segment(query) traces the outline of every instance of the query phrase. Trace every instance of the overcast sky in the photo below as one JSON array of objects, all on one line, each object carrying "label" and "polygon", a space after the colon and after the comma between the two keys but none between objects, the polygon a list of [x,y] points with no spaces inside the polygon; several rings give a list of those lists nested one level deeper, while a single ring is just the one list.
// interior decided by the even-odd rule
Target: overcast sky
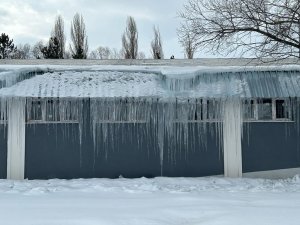
[{"label": "overcast sky", "polygon": [[[139,35],[139,50],[144,52],[149,58],[150,54],[150,43],[153,37],[153,25],[159,26],[163,41],[163,46],[166,58],[174,54],[176,58],[183,58],[183,52],[181,47],[178,42],[176,30],[179,26],[181,20],[178,18],[177,13],[182,7],[186,0],[0,0],[0,33],[5,33],[9,34],[16,44],[23,43],[28,43],[33,44],[40,40],[48,40],[57,15],[62,15],[65,21],[65,31],[68,42],[70,35],[70,24],[73,17],[76,12],[82,14],[85,20],[89,44],[89,49],[92,50],[99,46],[106,46],[119,49],[121,48],[121,36],[125,29],[127,16],[133,16],[137,23]],[[204,57],[203,52],[195,56]]]}]

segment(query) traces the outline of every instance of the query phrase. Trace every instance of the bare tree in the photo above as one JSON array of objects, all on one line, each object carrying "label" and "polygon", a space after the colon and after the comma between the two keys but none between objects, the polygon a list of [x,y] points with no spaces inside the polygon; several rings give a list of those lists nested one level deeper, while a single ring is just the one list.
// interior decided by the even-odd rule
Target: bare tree
[{"label": "bare tree", "polygon": [[122,57],[121,51],[122,53],[122,51],[115,48],[114,47],[111,51],[111,59],[121,59]]},{"label": "bare tree", "polygon": [[246,53],[253,53],[258,57],[273,57],[279,59],[289,57],[300,57],[300,1],[296,0],[203,0],[190,0],[184,5],[184,9],[179,14],[184,20],[182,28],[183,31],[194,35],[197,40],[196,44],[217,53],[224,52],[228,54],[234,51],[242,55]]},{"label": "bare tree", "polygon": [[26,44],[19,44],[16,49],[12,56],[13,59],[29,59],[31,56],[31,51],[30,53],[31,47],[28,43]]},{"label": "bare tree", "polygon": [[179,42],[184,49],[184,52],[185,58],[192,59],[194,58],[194,55],[198,48],[197,39],[197,37],[195,33],[190,31],[187,27],[186,29],[186,25],[182,25],[177,31]]},{"label": "bare tree", "polygon": [[37,59],[42,59],[43,57],[42,49],[45,47],[43,41],[40,41],[38,42],[33,46],[32,51],[33,56]]},{"label": "bare tree", "polygon": [[109,47],[103,47],[101,46],[99,47],[95,50],[90,53],[90,58],[95,59],[102,59],[100,60],[107,59],[111,59],[112,57],[112,52]]},{"label": "bare tree", "polygon": [[88,43],[85,26],[84,20],[82,16],[77,13],[76,13],[71,24],[71,38],[72,44],[70,44],[70,51],[74,59],[85,59],[87,58],[88,48]]},{"label": "bare tree", "polygon": [[92,50],[90,53],[88,58],[91,59],[98,59],[98,54],[97,50]]},{"label": "bare tree", "polygon": [[123,49],[122,47],[123,54],[125,59],[136,59],[138,54],[138,33],[136,23],[133,17],[132,18],[131,16],[127,18],[127,26],[125,31],[122,37],[122,43]]},{"label": "bare tree", "polygon": [[139,54],[138,55],[137,59],[145,59],[146,57],[145,53],[141,51],[137,53]]},{"label": "bare tree", "polygon": [[163,59],[164,57],[162,46],[161,36],[160,33],[159,28],[156,28],[154,25],[153,30],[154,34],[154,38],[151,43],[151,52],[154,60],[155,59]]},{"label": "bare tree", "polygon": [[109,47],[103,47],[101,46],[97,48],[98,56],[99,54],[99,59],[110,59],[111,57],[111,49],[110,51]]},{"label": "bare tree", "polygon": [[57,16],[56,18],[54,27],[52,31],[52,37],[56,37],[59,43],[59,58],[62,59],[64,58],[65,54],[65,42],[66,40],[64,30],[64,21],[61,15]]},{"label": "bare tree", "polygon": [[67,59],[72,59],[72,55],[70,51],[66,50],[65,53],[65,54],[64,58]]},{"label": "bare tree", "polygon": [[124,58],[123,51],[121,51],[115,48],[109,49],[111,48],[105,47],[100,47],[90,52],[89,57],[91,59],[122,59]]}]

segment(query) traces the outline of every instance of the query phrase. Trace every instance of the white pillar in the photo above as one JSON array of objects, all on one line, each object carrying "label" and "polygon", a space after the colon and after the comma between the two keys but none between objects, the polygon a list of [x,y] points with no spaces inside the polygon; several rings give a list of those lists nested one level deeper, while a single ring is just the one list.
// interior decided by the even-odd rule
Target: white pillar
[{"label": "white pillar", "polygon": [[225,177],[231,177],[233,178],[242,176],[242,152],[241,148],[242,128],[241,104],[238,98],[232,98],[227,100],[224,106],[223,134],[224,158],[224,173]]},{"label": "white pillar", "polygon": [[8,100],[7,105],[8,103],[8,122],[7,157],[7,179],[11,179],[18,180],[24,179],[25,165],[25,99],[13,98]]}]

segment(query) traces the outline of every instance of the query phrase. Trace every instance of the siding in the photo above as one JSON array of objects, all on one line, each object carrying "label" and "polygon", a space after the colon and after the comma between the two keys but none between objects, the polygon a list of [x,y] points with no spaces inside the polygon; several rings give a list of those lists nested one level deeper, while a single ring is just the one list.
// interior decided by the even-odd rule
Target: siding
[{"label": "siding", "polygon": [[0,179],[6,179],[7,175],[7,127],[2,124],[0,126]]},{"label": "siding", "polygon": [[[248,128],[244,129],[244,133],[243,137],[242,146],[243,172],[249,172],[271,170],[290,168],[300,167],[300,163],[299,134],[297,131],[297,126],[295,126],[295,123],[284,123],[282,122],[278,123],[262,122],[257,123],[251,123]],[[250,135],[248,136],[247,130],[249,129]]]}]

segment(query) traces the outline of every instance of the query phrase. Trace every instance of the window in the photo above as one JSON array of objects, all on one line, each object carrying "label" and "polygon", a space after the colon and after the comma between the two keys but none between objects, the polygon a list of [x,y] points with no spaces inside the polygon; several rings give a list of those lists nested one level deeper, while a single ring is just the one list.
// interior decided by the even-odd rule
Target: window
[{"label": "window", "polygon": [[1,101],[0,103],[0,124],[6,123],[7,121],[7,113],[6,104],[1,104]]},{"label": "window", "polygon": [[109,100],[105,101],[101,100],[100,101],[96,100],[91,103],[91,110],[93,113],[92,118],[99,123],[103,123],[107,124],[112,123],[145,123],[149,121],[150,115],[150,105],[145,100],[141,101],[139,99],[131,98],[127,98],[125,99],[113,100]]},{"label": "window", "polygon": [[281,99],[277,99],[265,98],[264,99],[252,100],[245,100],[243,103],[243,111],[244,119],[247,121],[270,121],[291,120],[290,116],[291,116],[290,108],[288,104],[288,100]]},{"label": "window", "polygon": [[48,121],[60,121],[60,111],[58,105],[59,107],[59,102],[57,101],[54,102],[53,100],[48,100],[46,103],[46,109],[45,113],[46,111],[45,120]]},{"label": "window", "polygon": [[201,99],[197,99],[196,102],[195,114],[194,119],[196,121],[202,121],[204,118],[203,105],[203,101],[205,101]]},{"label": "window", "polygon": [[71,122],[77,122],[79,119],[79,108],[78,101],[74,101],[62,100],[61,101],[57,100],[56,101],[48,103],[46,114],[46,117],[47,121],[52,121]]},{"label": "window", "polygon": [[53,100],[53,99],[49,100],[45,99],[46,100],[35,99],[37,100],[31,100],[33,101],[27,103],[27,117],[26,115],[27,120],[32,122],[34,122],[32,121],[49,123],[54,122],[73,122],[78,121],[78,108],[76,104],[72,106],[72,102],[68,101],[65,101],[61,102],[57,99]]},{"label": "window", "polygon": [[221,105],[219,101],[210,99],[211,100],[201,99],[194,99],[180,102],[182,101],[177,100],[176,105],[176,109],[175,107],[176,112],[175,119],[176,117],[176,122],[188,122],[217,121],[221,119],[220,113],[222,112],[221,107]]},{"label": "window", "polygon": [[287,101],[281,100],[277,100],[275,101],[276,111],[276,119],[289,119],[290,114],[288,108],[289,110],[288,104],[287,106]]},{"label": "window", "polygon": [[220,118],[218,114],[219,114],[220,110],[220,105],[218,101],[214,100],[207,100],[207,112],[206,119],[211,120],[219,119]]},{"label": "window", "polygon": [[29,115],[27,115],[28,120],[39,121],[43,120],[42,119],[42,110],[41,101],[37,100],[35,100],[31,102],[30,112]]},{"label": "window", "polygon": [[271,120],[273,119],[272,106],[272,99],[261,99],[263,100],[259,100],[257,104],[258,104],[258,120]]},{"label": "window", "polygon": [[256,118],[256,101],[254,100],[245,100],[243,105],[243,109],[244,119],[249,120],[255,120]]}]

